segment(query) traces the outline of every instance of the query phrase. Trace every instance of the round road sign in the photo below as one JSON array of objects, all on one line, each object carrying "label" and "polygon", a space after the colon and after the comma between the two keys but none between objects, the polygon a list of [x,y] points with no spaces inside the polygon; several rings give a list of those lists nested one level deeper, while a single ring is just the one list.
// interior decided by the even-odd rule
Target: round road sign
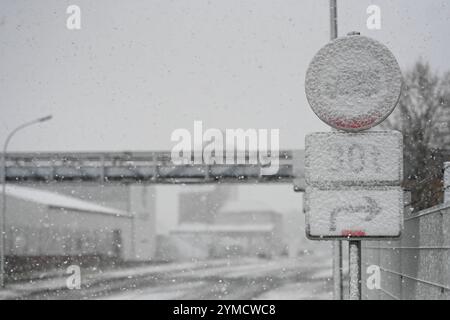
[{"label": "round road sign", "polygon": [[318,117],[327,124],[335,128],[347,131],[359,131],[373,127],[383,121],[394,109],[399,99],[402,85],[402,75],[396,59],[386,46],[372,39],[357,35],[353,35],[335,39],[320,49],[311,62],[307,71],[305,85],[306,96],[311,107]]}]

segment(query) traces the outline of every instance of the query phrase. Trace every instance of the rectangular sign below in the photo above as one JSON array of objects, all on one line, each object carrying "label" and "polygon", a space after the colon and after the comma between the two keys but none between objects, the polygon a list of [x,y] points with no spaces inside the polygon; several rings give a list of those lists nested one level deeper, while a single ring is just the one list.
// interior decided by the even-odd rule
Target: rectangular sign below
[{"label": "rectangular sign below", "polygon": [[334,185],[343,186],[367,185],[376,186],[386,185],[393,186],[400,185],[403,177],[403,150],[402,134],[397,131],[369,131],[361,133],[327,132],[313,133],[306,136],[305,150],[305,177],[307,186],[317,186],[317,187]]},{"label": "rectangular sign below", "polygon": [[390,238],[399,237],[403,226],[403,190],[399,187],[374,187],[370,188],[352,187],[349,187],[338,190],[323,190],[315,188],[307,188],[305,195],[306,233],[308,238],[318,240],[318,239],[355,238],[361,239],[368,238]]}]

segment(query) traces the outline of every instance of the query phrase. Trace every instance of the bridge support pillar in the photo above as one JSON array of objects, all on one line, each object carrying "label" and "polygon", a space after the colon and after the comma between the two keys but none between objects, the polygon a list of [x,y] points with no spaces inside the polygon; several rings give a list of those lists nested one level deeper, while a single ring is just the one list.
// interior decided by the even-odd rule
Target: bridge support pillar
[{"label": "bridge support pillar", "polygon": [[156,191],[153,186],[143,185],[136,184],[136,185],[131,184],[129,187],[129,211],[133,214],[132,229],[132,247],[131,254],[125,259],[135,261],[150,261],[155,257],[156,247],[156,219],[155,208]]}]

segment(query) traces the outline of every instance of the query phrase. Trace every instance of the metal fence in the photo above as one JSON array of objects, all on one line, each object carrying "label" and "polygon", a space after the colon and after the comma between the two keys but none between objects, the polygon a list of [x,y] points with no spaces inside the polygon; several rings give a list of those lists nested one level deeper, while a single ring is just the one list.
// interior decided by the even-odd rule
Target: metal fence
[{"label": "metal fence", "polygon": [[[450,300],[450,203],[441,205],[418,212],[413,215],[405,215],[403,235],[400,241],[368,241],[363,245],[362,255],[363,284],[362,282],[363,299],[393,299],[397,300],[428,299]],[[378,266],[380,271],[380,288],[368,289],[367,280],[372,274],[367,274],[366,269],[372,265]]]}]

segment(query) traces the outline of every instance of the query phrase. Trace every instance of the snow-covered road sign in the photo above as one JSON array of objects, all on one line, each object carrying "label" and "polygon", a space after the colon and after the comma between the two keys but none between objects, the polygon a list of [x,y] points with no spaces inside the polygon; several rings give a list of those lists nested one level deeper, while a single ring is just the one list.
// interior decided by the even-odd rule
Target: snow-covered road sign
[{"label": "snow-covered road sign", "polygon": [[387,47],[375,40],[362,36],[351,35],[339,38],[329,43],[319,50],[308,67],[305,83],[305,90],[308,101],[312,109],[320,119],[332,127],[347,131],[358,131],[370,128],[382,122],[394,109],[399,99],[402,85],[402,75],[398,64],[394,56]]},{"label": "snow-covered road sign", "polygon": [[403,192],[401,188],[403,173],[403,157],[402,136],[400,132],[390,131],[373,131],[359,132],[370,128],[382,122],[394,109],[399,99],[402,86],[402,76],[397,61],[391,52],[382,44],[372,39],[357,35],[352,35],[334,40],[320,49],[311,62],[306,75],[305,90],[309,104],[318,117],[332,127],[349,132],[332,132],[314,133],[307,135],[305,143],[305,180],[306,184],[305,201],[306,224],[307,236],[313,239],[362,238],[391,238],[400,236],[403,218]]},{"label": "snow-covered road sign", "polygon": [[307,235],[310,239],[344,238],[348,237],[361,239],[366,238],[374,238],[397,237],[401,234],[403,219],[403,192],[401,187],[375,187],[369,188],[347,187],[336,190],[331,190],[312,188],[307,188],[305,195],[306,227]]},{"label": "snow-covered road sign", "polygon": [[362,133],[323,132],[306,135],[306,141],[305,172],[307,185],[318,187],[322,186],[326,187],[335,185],[342,186],[356,186],[360,185],[371,186],[379,185],[390,186],[399,186],[403,176],[402,168],[403,164],[402,153],[402,136],[400,132],[394,131],[369,131]]}]

